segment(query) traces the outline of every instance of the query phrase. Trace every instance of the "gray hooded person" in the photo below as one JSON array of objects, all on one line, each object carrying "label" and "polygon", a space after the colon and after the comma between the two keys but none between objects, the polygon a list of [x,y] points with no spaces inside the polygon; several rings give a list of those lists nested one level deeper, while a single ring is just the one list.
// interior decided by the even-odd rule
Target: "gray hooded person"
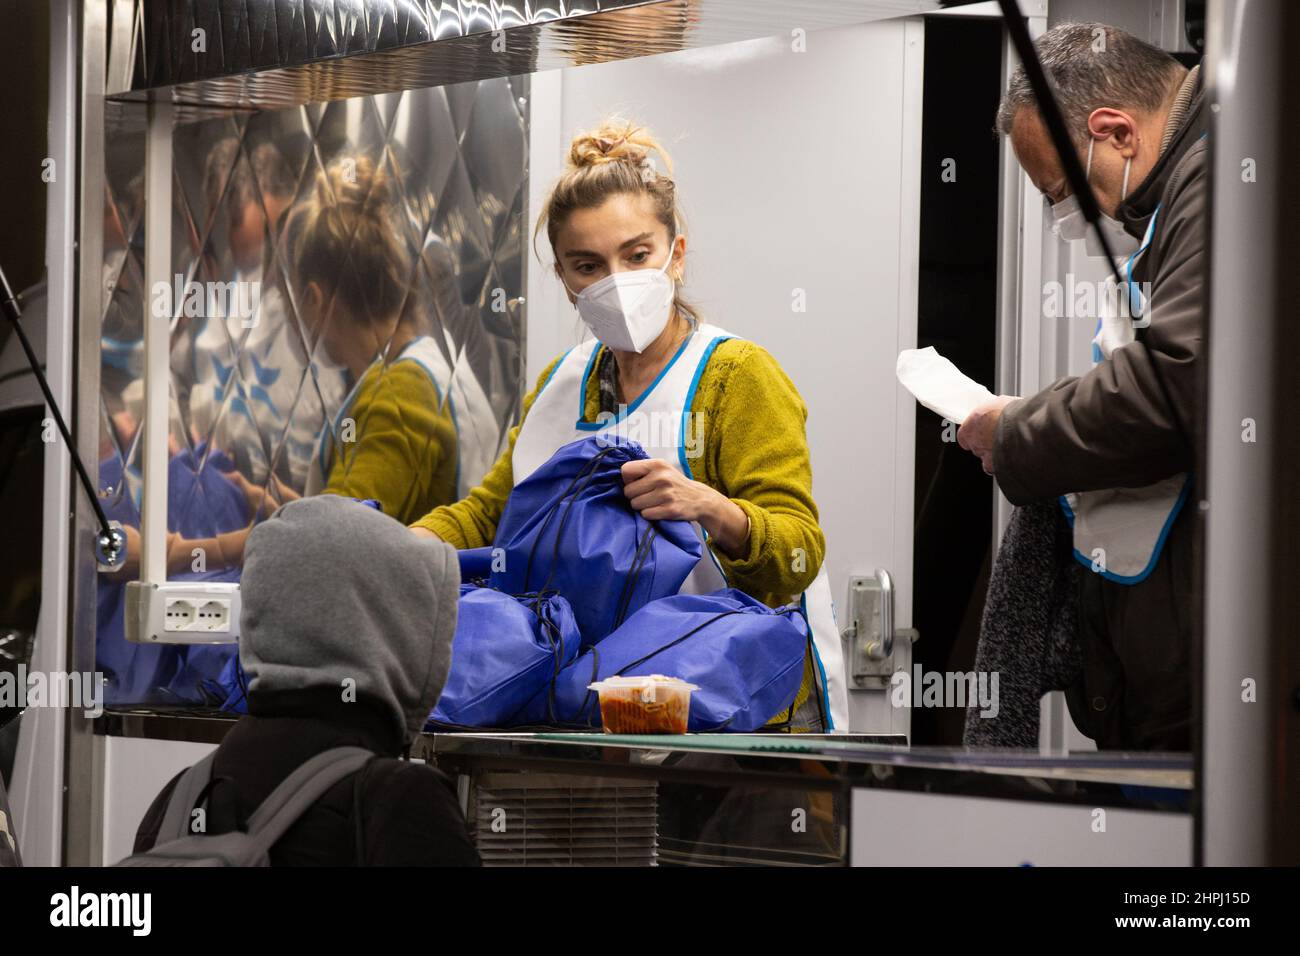
[{"label": "gray hooded person", "polygon": [[[236,721],[218,749],[206,809],[207,832],[215,834],[244,826],[251,813],[289,773],[319,752],[345,745],[366,747],[378,755],[363,770],[334,786],[288,830],[271,851],[271,865],[475,865],[479,862],[449,780],[435,768],[398,759],[423,727],[446,681],[457,614],[459,571],[455,550],[442,542],[411,535],[402,524],[357,501],[328,495],[291,501],[253,530],[248,539],[243,577],[240,656],[247,679],[248,714]],[[135,853],[152,848],[177,775],[154,800],[136,834]]]}]

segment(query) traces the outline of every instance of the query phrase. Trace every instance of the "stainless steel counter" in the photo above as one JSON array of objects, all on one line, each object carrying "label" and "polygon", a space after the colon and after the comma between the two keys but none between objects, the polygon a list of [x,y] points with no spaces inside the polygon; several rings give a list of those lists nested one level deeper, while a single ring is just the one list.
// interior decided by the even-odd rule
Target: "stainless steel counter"
[{"label": "stainless steel counter", "polygon": [[[628,736],[599,733],[422,733],[413,744],[411,756],[436,766],[454,781],[484,862],[514,865],[594,863],[603,865],[710,864],[826,865],[927,862],[1092,862],[1105,865],[1189,861],[1193,772],[1190,754],[1086,752],[1055,756],[1031,752],[907,746],[901,736],[752,734]],[[219,743],[234,721],[228,714],[114,710],[95,722],[105,737]]]}]

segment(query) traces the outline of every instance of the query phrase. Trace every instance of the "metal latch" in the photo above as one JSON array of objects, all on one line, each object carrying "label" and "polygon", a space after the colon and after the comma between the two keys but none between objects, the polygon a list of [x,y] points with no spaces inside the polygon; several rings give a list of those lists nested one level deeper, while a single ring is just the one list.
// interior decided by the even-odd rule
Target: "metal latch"
[{"label": "metal latch", "polygon": [[848,610],[848,626],[841,632],[845,644],[851,685],[860,688],[886,688],[894,669],[894,648],[896,639],[914,641],[919,637],[914,628],[896,630],[894,624],[894,586],[890,572],[878,568],[874,576],[856,576],[849,579]]}]

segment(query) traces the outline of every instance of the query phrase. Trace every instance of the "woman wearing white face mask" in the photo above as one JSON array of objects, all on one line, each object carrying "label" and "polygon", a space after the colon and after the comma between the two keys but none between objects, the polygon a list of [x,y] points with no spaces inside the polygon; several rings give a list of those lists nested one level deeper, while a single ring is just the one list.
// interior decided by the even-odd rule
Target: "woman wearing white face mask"
[{"label": "woman wearing white face mask", "polygon": [[[565,444],[609,429],[638,441],[651,457],[623,467],[624,488],[633,506],[646,518],[691,520],[708,537],[705,554],[683,590],[703,592],[734,586],[774,607],[805,598],[814,640],[798,695],[773,723],[798,729],[847,729],[847,695],[842,683],[839,643],[822,566],[825,544],[811,492],[811,469],[805,431],[806,407],[788,377],[764,349],[702,321],[679,292],[687,240],[680,233],[670,159],[644,129],[616,119],[573,139],[566,170],[549,194],[538,228],[545,222],[558,276],[592,337],[549,364],[524,402],[522,423],[510,432],[510,444],[479,487],[458,503],[435,509],[411,527],[418,533],[433,533],[461,549],[491,545],[509,491]],[[650,154],[658,153],[668,172],[659,172]]]}]

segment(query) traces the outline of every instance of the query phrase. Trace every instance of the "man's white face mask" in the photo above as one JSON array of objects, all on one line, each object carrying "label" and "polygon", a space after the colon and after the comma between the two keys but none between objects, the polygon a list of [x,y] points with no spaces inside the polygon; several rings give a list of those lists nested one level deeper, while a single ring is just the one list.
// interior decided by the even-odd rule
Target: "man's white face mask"
[{"label": "man's white face mask", "polygon": [[675,282],[666,274],[673,257],[675,238],[669,243],[669,254],[660,268],[639,269],[612,273],[575,294],[560,277],[565,286],[576,298],[575,306],[582,320],[600,342],[611,349],[640,353],[662,333],[668,322],[675,293]]},{"label": "man's white face mask", "polygon": [[[1084,240],[1087,255],[1097,257],[1105,255],[1094,231],[1089,229],[1077,197],[1073,194],[1061,201],[1050,206],[1053,219],[1052,230],[1059,239],[1068,242]],[[1109,243],[1113,254],[1117,256],[1128,256],[1139,249],[1140,240],[1130,235],[1116,219],[1102,213],[1099,224]],[[1121,195],[1121,204],[1126,197],[1132,157],[1125,162]],[[1095,140],[1090,137],[1085,176],[1089,180]]]}]

